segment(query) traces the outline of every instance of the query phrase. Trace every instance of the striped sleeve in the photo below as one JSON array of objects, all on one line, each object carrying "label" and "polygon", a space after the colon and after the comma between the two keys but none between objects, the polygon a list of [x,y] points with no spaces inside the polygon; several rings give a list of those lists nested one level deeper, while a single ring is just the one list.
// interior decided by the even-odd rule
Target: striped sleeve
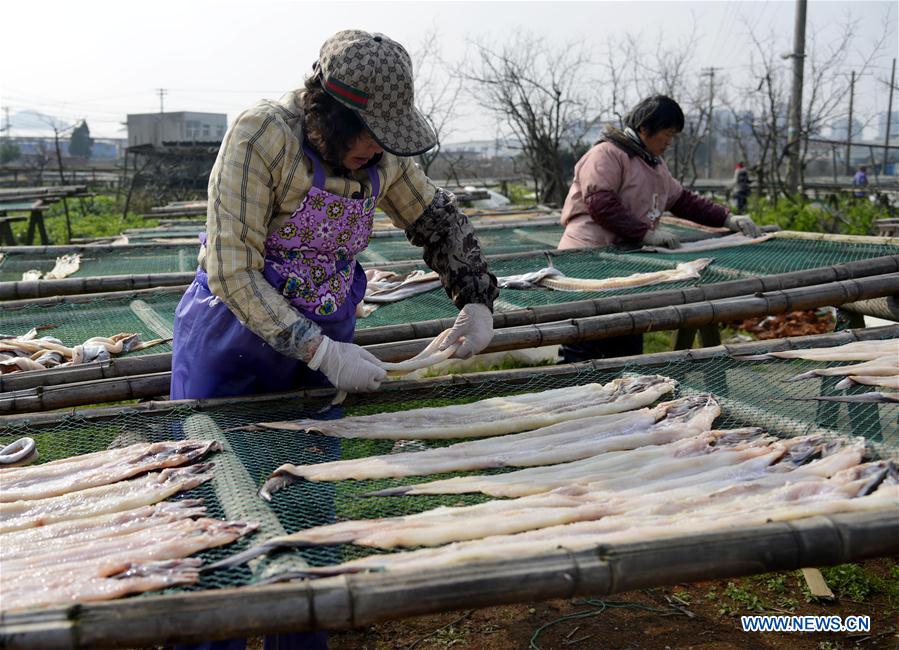
[{"label": "striped sleeve", "polygon": [[208,191],[207,249],[203,259],[211,292],[225,303],[240,322],[276,349],[291,356],[298,356],[297,350],[285,349],[285,340],[297,341],[297,332],[317,334],[318,327],[299,313],[263,278],[264,248],[268,224],[274,205],[277,161],[283,159],[287,134],[274,114],[252,109],[239,116],[227,133],[210,176]]}]

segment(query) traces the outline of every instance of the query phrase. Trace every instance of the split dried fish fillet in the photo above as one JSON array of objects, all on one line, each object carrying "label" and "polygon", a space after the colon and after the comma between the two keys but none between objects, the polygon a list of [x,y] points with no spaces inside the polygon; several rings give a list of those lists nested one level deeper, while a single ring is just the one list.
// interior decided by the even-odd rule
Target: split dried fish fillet
[{"label": "split dried fish fillet", "polygon": [[0,503],[0,533],[46,525],[54,522],[91,517],[130,509],[159,502],[178,492],[191,489],[211,479],[212,475],[204,472],[212,468],[211,462],[182,468],[168,469],[138,478],[45,499]]},{"label": "split dried fish fillet", "polygon": [[895,357],[885,356],[866,361],[860,363],[828,368],[816,368],[787,379],[786,381],[793,382],[823,376],[846,376],[850,375],[879,376],[889,376],[899,374],[899,354]]},{"label": "split dried fish fillet", "polygon": [[16,477],[7,476],[5,472],[0,472],[0,503],[27,500],[43,499],[102,485],[109,485],[152,470],[187,465],[213,451],[221,451],[221,444],[209,441],[168,441],[156,443],[140,444],[132,446],[133,453],[129,456],[122,454],[111,454],[112,460],[100,466],[87,464],[84,468],[79,468],[76,462],[65,464],[68,471],[61,475],[50,477],[47,470],[37,471],[38,467],[23,468]]},{"label": "split dried fish fillet", "polygon": [[839,346],[779,351],[756,355],[739,356],[734,358],[742,360],[765,360],[774,358],[789,359],[802,359],[814,361],[869,361],[885,357],[899,358],[899,339],[884,339],[886,340],[858,341]]},{"label": "split dried fish fillet", "polygon": [[508,397],[498,397],[462,405],[416,409],[399,413],[386,413],[325,421],[312,419],[260,423],[255,426],[264,428],[315,431],[331,436],[385,439],[433,439],[481,437],[514,433],[583,417],[623,412],[646,406],[675,388],[676,381],[657,375],[618,378],[604,385],[594,383]]},{"label": "split dried fish fillet", "polygon": [[836,384],[836,389],[841,389],[848,388],[855,384],[883,387],[895,390],[899,390],[899,375],[886,376],[880,375],[857,375],[853,374],[844,379]]},{"label": "split dried fish fillet", "polygon": [[[852,512],[895,511],[899,502],[899,488],[894,479],[883,480],[875,491],[867,493],[873,482],[869,475],[848,472],[845,476],[835,476],[827,481],[788,483],[775,490],[741,499],[738,508],[730,501],[705,503],[692,501],[688,509],[664,515],[613,516],[561,525],[528,532],[454,543],[447,546],[365,557],[332,567],[310,570],[284,578],[324,576],[370,570],[419,571],[474,562],[527,557],[564,549],[575,551],[590,549],[602,545],[666,539],[736,528],[763,526],[771,522],[786,521],[813,516]],[[879,466],[872,469],[882,474],[895,470]]]}]

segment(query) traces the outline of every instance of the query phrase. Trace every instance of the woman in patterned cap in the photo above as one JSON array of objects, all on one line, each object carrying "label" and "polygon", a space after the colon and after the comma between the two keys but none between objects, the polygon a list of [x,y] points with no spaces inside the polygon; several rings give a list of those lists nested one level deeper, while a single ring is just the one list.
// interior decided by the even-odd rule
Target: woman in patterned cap
[{"label": "woman in patterned cap", "polygon": [[[453,356],[463,359],[481,351],[492,339],[492,304],[498,292],[472,227],[449,193],[436,187],[410,158],[436,146],[436,134],[413,105],[412,61],[403,46],[383,35],[351,30],[337,33],[325,42],[305,87],[289,93],[279,102],[263,101],[239,115],[226,134],[209,180],[207,225],[197,275],[175,310],[171,399],[222,397],[290,390],[299,386],[327,382],[344,391],[375,391],[386,375],[375,356],[353,343],[356,307],[364,297],[366,278],[355,258],[368,244],[377,205],[414,245],[422,248],[424,262],[438,273],[446,292],[461,311],[443,347],[461,343]],[[290,635],[266,646],[323,647],[325,642],[317,635]],[[244,647],[244,639],[214,644],[220,648]]]},{"label": "woman in patterned cap", "polygon": [[[721,226],[755,237],[761,233],[750,217],[730,214],[728,209],[685,189],[670,173],[662,157],[674,138],[684,128],[684,115],[679,105],[667,96],[655,95],[640,102],[625,118],[624,131],[608,126],[598,142],[576,163],[573,181],[562,210],[561,222],[565,230],[558,249],[587,248],[639,244],[677,248],[680,244],[676,234],[658,225],[664,211],[694,222],[715,227]],[[604,339],[562,347],[562,356],[567,363],[588,359],[642,354],[642,334]]]}]

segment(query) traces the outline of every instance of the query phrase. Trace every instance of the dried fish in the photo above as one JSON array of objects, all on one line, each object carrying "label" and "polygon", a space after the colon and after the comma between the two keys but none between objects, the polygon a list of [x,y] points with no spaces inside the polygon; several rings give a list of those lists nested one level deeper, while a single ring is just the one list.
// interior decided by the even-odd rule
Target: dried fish
[{"label": "dried fish", "polygon": [[60,521],[84,518],[126,510],[159,502],[178,492],[190,489],[211,479],[212,475],[204,472],[212,468],[211,462],[183,468],[168,469],[142,477],[109,485],[100,486],[45,499],[0,503],[0,533],[41,526]]},{"label": "dried fish", "polygon": [[0,451],[0,467],[6,468],[30,464],[38,459],[39,456],[34,439],[27,437],[23,437],[3,447]]},{"label": "dried fish", "polygon": [[858,341],[839,346],[779,351],[756,355],[747,355],[733,357],[740,360],[766,360],[774,358],[789,359],[802,359],[816,361],[869,361],[889,356],[894,358],[899,357],[899,339],[886,339],[870,341]]},{"label": "dried fish", "polygon": [[67,550],[69,561],[53,563],[52,553],[37,560],[31,566],[17,565],[13,571],[4,571],[4,579],[0,588],[0,596],[4,609],[15,609],[36,604],[90,599],[92,593],[83,585],[90,585],[93,578],[101,578],[120,572],[123,565],[153,561],[181,559],[198,551],[230,543],[254,530],[256,525],[243,522],[230,522],[207,519],[180,521],[118,537],[104,544],[88,543]]},{"label": "dried fish", "polygon": [[[152,470],[186,465],[212,452],[221,450],[221,445],[213,441],[196,441],[182,440],[131,446],[134,452],[130,457],[119,455],[113,461],[99,466],[87,467],[79,471],[73,465],[64,475],[36,480],[29,477],[27,471],[21,472],[18,480],[0,473],[0,503],[48,498],[103,485],[108,485]],[[34,473],[46,477],[46,472]]]},{"label": "dried fish", "polygon": [[853,374],[834,385],[838,389],[845,389],[857,384],[872,386],[878,386],[895,390],[899,390],[899,374],[895,374],[891,376],[875,375],[859,375]]},{"label": "dried fish", "polygon": [[331,436],[385,439],[431,439],[481,437],[514,433],[583,417],[623,412],[649,405],[662,395],[673,391],[676,381],[657,375],[619,378],[604,385],[594,383],[508,397],[497,397],[468,404],[410,410],[405,412],[352,417],[327,421],[309,419],[303,420],[258,423],[256,427],[288,430],[315,431]]},{"label": "dried fish", "polygon": [[[505,453],[500,458],[505,461],[507,453],[515,462],[502,462],[504,466],[549,466],[490,476],[467,476],[381,490],[366,496],[388,496],[393,495],[459,493],[479,491],[480,480],[485,479],[487,484],[497,478],[506,488],[514,482],[522,490],[516,496],[541,492],[601,473],[604,468],[610,469],[619,466],[622,458],[633,458],[661,453],[667,443],[690,437],[710,429],[713,421],[721,413],[717,402],[706,397],[691,397],[661,404],[650,412],[654,418],[662,416],[657,424],[643,424],[643,430],[635,430],[630,422],[626,430],[612,429],[613,434],[627,434],[610,437],[601,429],[597,431],[599,438],[591,433],[592,428],[582,418],[565,424],[562,436],[538,437],[533,440],[522,439],[505,441],[524,435],[535,434],[541,430],[477,442],[498,444]],[[528,442],[543,443],[545,439],[546,448],[536,450]],[[486,492],[498,496],[514,496],[509,492],[498,493]],[[576,437],[582,426],[584,428],[582,441]],[[515,451],[505,451],[506,447],[513,447]],[[575,434],[573,438],[568,435],[568,430]]]},{"label": "dried fish", "polygon": [[202,563],[200,559],[189,558],[145,563],[123,563],[111,568],[108,575],[98,576],[79,576],[77,580],[73,580],[44,589],[24,588],[14,592],[7,592],[3,605],[3,610],[11,610],[76,602],[89,602],[115,599],[122,596],[195,583],[199,578],[199,568]]},{"label": "dried fish", "polygon": [[535,272],[498,278],[498,284],[501,288],[520,289],[532,288],[539,286],[560,291],[600,291],[612,289],[626,288],[699,278],[701,271],[714,261],[710,258],[702,258],[677,264],[675,268],[661,271],[638,273],[623,277],[596,279],[572,278],[566,276],[553,266],[549,257],[550,266]]},{"label": "dried fish", "polygon": [[[769,234],[753,238],[747,236],[740,233],[733,233],[733,234],[690,242],[684,242],[674,251],[669,248],[662,247],[644,246],[639,250],[646,251],[669,253],[673,252],[680,253],[694,253],[746,245],[757,244],[771,239],[773,236]],[[692,227],[696,224],[690,224]]]},{"label": "dried fish", "polygon": [[521,433],[475,440],[444,447],[308,465],[284,464],[272,473],[272,478],[285,474],[312,481],[323,481],[379,479],[501,467],[539,465],[570,461],[616,449],[629,449],[635,440],[669,441],[651,432],[639,435],[667,413],[666,404],[654,409],[645,408],[620,414],[603,415],[569,421]]},{"label": "dried fish", "polygon": [[3,560],[17,557],[26,554],[31,554],[35,548],[47,551],[96,539],[109,537],[175,520],[202,516],[207,512],[200,499],[183,499],[176,501],[165,501],[153,505],[82,519],[63,521],[43,526],[5,533],[2,538]]},{"label": "dried fish", "polygon": [[546,528],[539,530],[454,543],[444,547],[370,556],[335,566],[303,571],[303,578],[369,570],[417,571],[487,560],[505,560],[555,551],[562,548],[572,551],[591,549],[602,545],[664,539],[727,529],[763,526],[771,522],[785,521],[814,516],[850,512],[895,511],[899,500],[899,487],[894,480],[895,469],[878,465],[861,472],[851,471],[824,481],[788,483],[777,489],[751,497],[742,497],[737,508],[729,498],[720,502],[710,495],[706,503],[694,501],[674,514],[660,515],[612,516]]},{"label": "dried fish", "polygon": [[853,395],[831,396],[797,397],[789,397],[788,400],[803,401],[826,401],[856,403],[899,403],[899,393],[869,392],[867,393]]},{"label": "dried fish", "polygon": [[899,374],[899,356],[895,357],[886,356],[860,363],[828,368],[816,368],[787,379],[786,381],[793,382],[820,376],[842,376],[853,375],[878,376],[887,376]]}]

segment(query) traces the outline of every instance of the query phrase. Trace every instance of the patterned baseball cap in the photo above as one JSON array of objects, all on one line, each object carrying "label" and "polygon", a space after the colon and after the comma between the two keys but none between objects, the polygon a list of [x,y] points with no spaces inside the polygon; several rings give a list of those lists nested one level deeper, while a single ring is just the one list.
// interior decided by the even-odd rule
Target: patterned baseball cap
[{"label": "patterned baseball cap", "polygon": [[357,113],[376,140],[384,149],[396,155],[411,156],[420,154],[434,147],[437,142],[436,134],[423,115],[414,107],[414,90],[411,58],[403,46],[383,34],[354,30],[343,30],[330,37],[321,48],[318,66],[321,71],[323,88],[328,94]]}]

